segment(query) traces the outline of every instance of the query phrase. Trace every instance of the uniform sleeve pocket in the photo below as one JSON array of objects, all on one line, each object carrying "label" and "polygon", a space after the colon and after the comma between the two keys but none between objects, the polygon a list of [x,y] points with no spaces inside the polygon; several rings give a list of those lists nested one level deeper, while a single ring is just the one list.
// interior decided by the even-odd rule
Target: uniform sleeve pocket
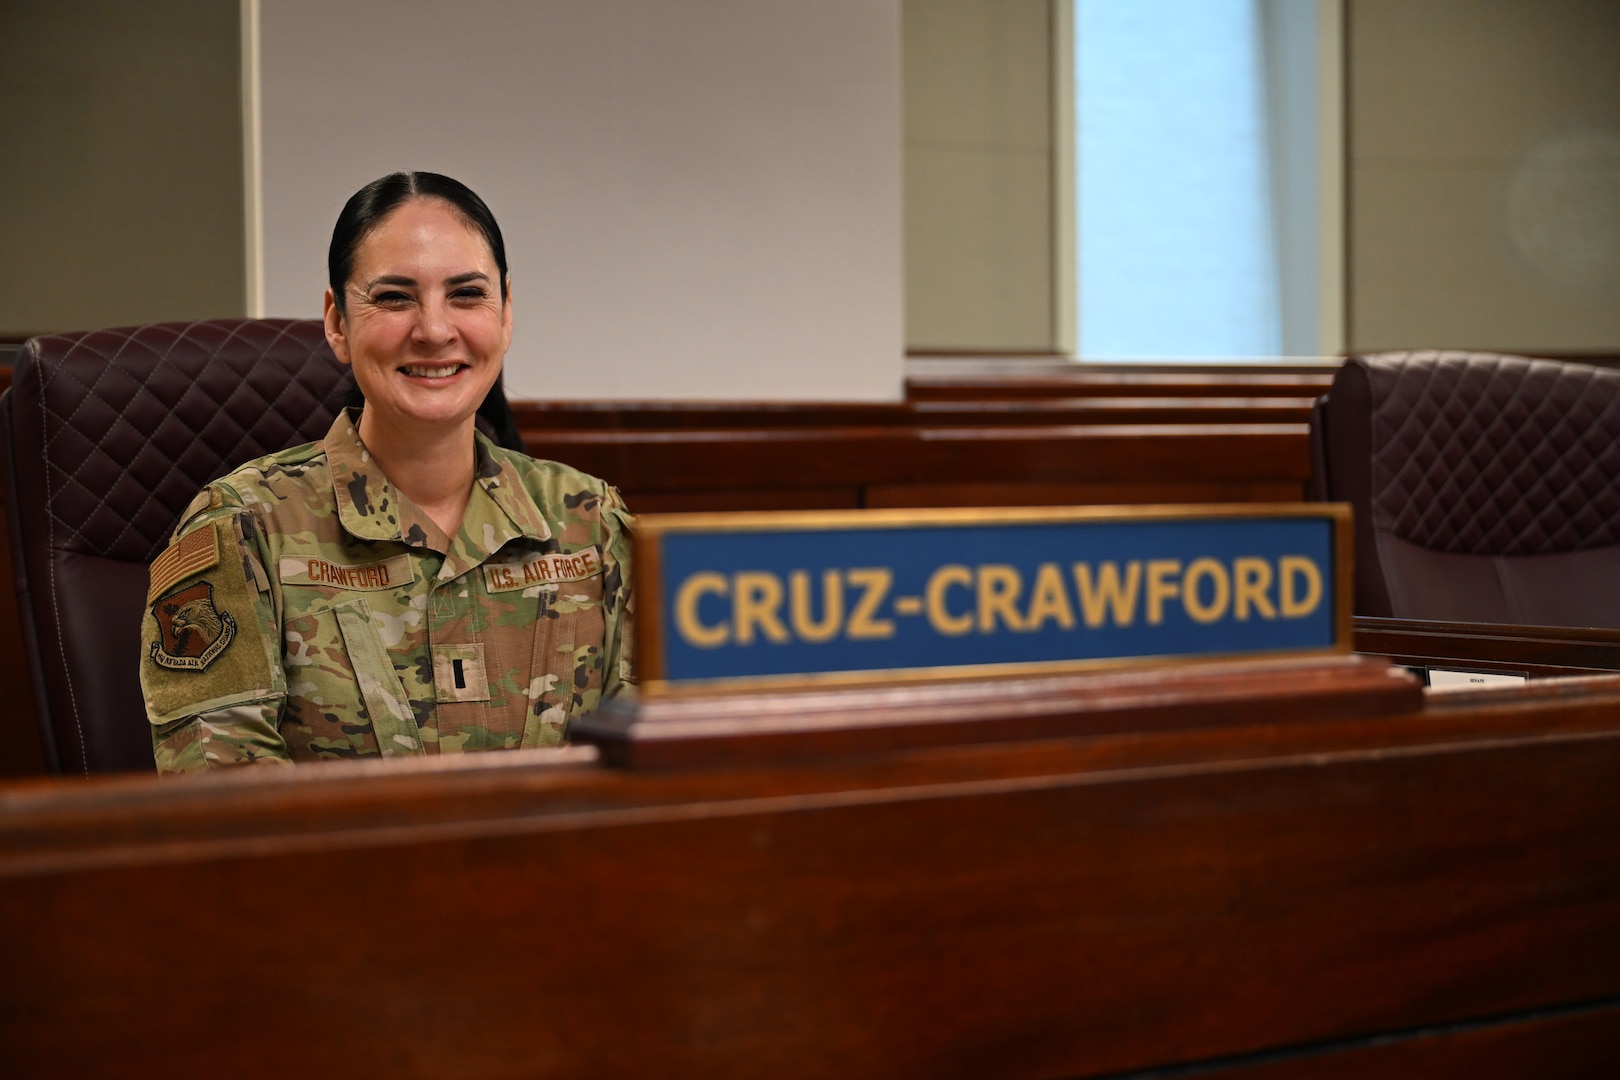
[{"label": "uniform sleeve pocket", "polygon": [[283,692],[284,680],[271,643],[264,634],[265,619],[258,608],[265,600],[247,579],[244,560],[227,523],[209,521],[181,537],[152,564],[149,593],[143,620],[143,655],[140,673],[149,721],[159,728],[187,715],[273,697]]}]

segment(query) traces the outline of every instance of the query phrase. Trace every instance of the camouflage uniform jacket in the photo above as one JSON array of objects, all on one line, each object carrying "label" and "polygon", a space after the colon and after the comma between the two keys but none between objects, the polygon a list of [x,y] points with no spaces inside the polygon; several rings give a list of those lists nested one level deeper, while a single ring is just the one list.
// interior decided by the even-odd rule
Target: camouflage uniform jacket
[{"label": "camouflage uniform jacket", "polygon": [[359,442],[355,421],[347,413],[338,416],[325,440],[260,458],[206,487],[186,511],[169,549],[154,561],[143,629],[142,684],[160,772],[260,761],[291,762],[383,754],[447,753],[563,742],[568,722],[630,682],[629,517],[614,489],[571,468],[502,450],[478,435],[475,485],[459,531],[453,539],[393,489]]}]

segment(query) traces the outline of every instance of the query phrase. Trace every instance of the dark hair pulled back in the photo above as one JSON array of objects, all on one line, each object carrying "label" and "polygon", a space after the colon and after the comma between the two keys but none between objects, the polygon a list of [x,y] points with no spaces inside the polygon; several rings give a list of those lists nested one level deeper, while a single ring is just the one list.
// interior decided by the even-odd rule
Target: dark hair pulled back
[{"label": "dark hair pulled back", "polygon": [[335,304],[340,312],[346,311],[345,287],[351,275],[358,246],[396,209],[411,198],[424,197],[441,199],[450,205],[460,217],[483,236],[491,251],[499,271],[501,298],[506,301],[508,268],[501,231],[492,213],[482,199],[464,184],[447,176],[427,171],[394,172],[367,184],[348,199],[334,227],[328,253],[329,281]]}]

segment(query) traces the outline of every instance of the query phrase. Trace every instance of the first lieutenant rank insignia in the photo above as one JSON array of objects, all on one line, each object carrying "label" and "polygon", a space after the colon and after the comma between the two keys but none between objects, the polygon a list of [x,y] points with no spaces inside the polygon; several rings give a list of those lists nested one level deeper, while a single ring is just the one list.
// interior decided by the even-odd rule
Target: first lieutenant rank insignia
[{"label": "first lieutenant rank insignia", "polygon": [[[150,643],[150,657],[156,664],[169,669],[201,671],[209,666],[233,640],[238,626],[231,614],[215,608],[213,584],[206,580],[172,591],[151,603],[151,609],[162,638]],[[211,524],[184,537],[152,563],[149,599],[185,579],[218,565],[220,557],[217,524]]]}]

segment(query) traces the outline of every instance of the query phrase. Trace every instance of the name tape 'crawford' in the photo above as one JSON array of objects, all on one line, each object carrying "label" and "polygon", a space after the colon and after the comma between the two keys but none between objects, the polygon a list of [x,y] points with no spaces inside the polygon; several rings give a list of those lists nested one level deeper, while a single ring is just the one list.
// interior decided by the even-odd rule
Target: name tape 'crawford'
[{"label": "name tape 'crawford'", "polygon": [[406,585],[415,579],[409,555],[401,555],[383,561],[363,564],[341,564],[314,557],[303,558],[284,556],[279,560],[279,575],[283,584],[334,588],[350,591],[382,591]]}]

